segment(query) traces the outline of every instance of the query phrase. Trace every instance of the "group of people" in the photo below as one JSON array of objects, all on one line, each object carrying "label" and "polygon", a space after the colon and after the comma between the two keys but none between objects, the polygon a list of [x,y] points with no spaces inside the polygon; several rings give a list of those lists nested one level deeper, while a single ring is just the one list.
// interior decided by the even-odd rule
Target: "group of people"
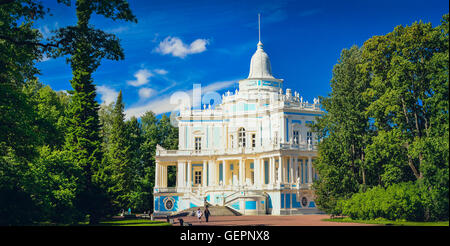
[{"label": "group of people", "polygon": [[200,208],[197,209],[196,214],[199,222],[203,221],[202,220],[203,215],[205,217],[205,221],[207,222],[209,221],[209,217],[211,214],[208,208],[208,206],[205,206],[205,209],[203,213]]},{"label": "group of people", "polygon": [[[119,215],[124,216],[125,215],[125,211],[123,208],[121,211],[121,214]],[[128,210],[127,214],[130,215],[131,215],[131,208],[128,208]]]}]

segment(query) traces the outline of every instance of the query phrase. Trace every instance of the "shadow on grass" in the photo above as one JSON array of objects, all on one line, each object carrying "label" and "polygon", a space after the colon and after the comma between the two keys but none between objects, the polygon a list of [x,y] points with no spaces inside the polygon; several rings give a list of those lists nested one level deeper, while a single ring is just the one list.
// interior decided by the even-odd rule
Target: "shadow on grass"
[{"label": "shadow on grass", "polygon": [[393,221],[384,219],[366,220],[359,220],[353,219],[346,217],[337,217],[339,218],[327,219],[323,219],[323,221],[339,222],[344,223],[354,223],[373,224],[389,226],[445,226],[449,227],[449,221],[426,222],[406,221]]},{"label": "shadow on grass", "polygon": [[112,219],[114,220],[103,221],[98,224],[98,226],[171,226],[171,224],[166,222],[160,221],[154,221],[142,219],[132,220],[122,220]]}]

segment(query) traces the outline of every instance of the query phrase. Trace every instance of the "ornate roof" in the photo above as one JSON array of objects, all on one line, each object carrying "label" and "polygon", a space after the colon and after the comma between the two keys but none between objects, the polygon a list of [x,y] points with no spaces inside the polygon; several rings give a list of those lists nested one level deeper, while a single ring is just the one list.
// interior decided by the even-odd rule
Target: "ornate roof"
[{"label": "ornate roof", "polygon": [[256,51],[253,55],[251,59],[250,70],[249,74],[248,79],[274,79],[273,75],[272,77],[271,66],[270,61],[268,55],[264,52],[263,48],[263,44],[260,42],[258,42]]}]

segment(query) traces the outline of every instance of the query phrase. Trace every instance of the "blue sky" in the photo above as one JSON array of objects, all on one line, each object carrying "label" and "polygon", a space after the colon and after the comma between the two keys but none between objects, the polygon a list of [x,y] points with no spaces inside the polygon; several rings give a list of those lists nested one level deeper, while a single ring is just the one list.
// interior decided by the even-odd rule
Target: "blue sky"
[{"label": "blue sky", "polygon": [[[255,50],[258,41],[257,16],[261,12],[261,40],[271,60],[273,75],[284,80],[284,87],[297,91],[307,100],[312,101],[314,97],[325,96],[331,91],[330,82],[333,67],[336,63],[342,49],[356,45],[360,46],[371,36],[388,34],[398,25],[409,25],[415,21],[431,22],[434,26],[439,25],[442,15],[449,12],[449,2],[431,0],[423,1],[362,1],[273,1],[154,1],[130,0],[130,5],[139,22],[133,23],[109,20],[101,16],[94,16],[92,23],[97,27],[115,34],[120,38],[125,54],[125,60],[119,61],[103,60],[102,64],[94,74],[99,104],[114,100],[119,90],[123,91],[126,112],[127,116],[139,116],[148,109],[159,114],[169,112],[174,106],[169,105],[170,95],[177,91],[191,92],[194,84],[201,84],[203,91],[213,90],[223,93],[229,90],[233,92],[238,85],[238,80],[248,78],[250,59]],[[45,60],[37,64],[42,73],[39,77],[42,82],[49,85],[55,90],[70,90],[71,69],[63,58]],[[74,8],[56,4],[56,0],[44,0],[43,3],[53,14],[35,24],[45,36],[51,35],[51,30],[76,23]]]}]

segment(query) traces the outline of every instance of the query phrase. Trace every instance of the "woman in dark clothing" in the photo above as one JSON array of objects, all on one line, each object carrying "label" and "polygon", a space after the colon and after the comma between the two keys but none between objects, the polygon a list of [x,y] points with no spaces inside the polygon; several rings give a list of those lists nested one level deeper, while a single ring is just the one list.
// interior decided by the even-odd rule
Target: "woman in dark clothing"
[{"label": "woman in dark clothing", "polygon": [[208,222],[209,216],[210,216],[210,212],[207,206],[205,208],[204,214],[206,222]]}]

